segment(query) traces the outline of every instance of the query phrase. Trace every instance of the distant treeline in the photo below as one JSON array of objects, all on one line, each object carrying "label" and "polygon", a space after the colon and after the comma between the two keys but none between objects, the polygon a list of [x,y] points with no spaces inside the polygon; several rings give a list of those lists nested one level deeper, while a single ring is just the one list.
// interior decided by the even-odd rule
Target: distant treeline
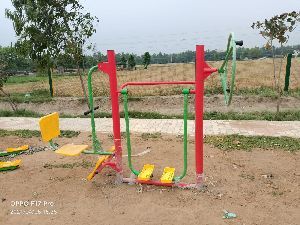
[{"label": "distant treeline", "polygon": [[[7,63],[11,71],[25,71],[29,72],[36,71],[37,66],[36,63],[29,59],[18,55],[14,47],[0,47],[0,60],[1,64]],[[185,51],[187,52],[169,54],[163,53],[151,54],[151,63],[154,64],[181,63],[187,63],[195,61],[195,51]],[[241,47],[237,49],[237,59],[241,60],[250,59],[256,59],[265,57],[269,58],[272,57],[272,52],[262,47],[248,48]],[[101,61],[105,61],[107,56],[99,52],[92,55],[88,55],[84,56],[82,61],[80,67],[87,69]],[[53,67],[56,68],[62,67],[61,68],[75,69],[77,66],[73,59],[69,56],[61,55],[54,63]],[[216,61],[223,60],[225,57],[226,51],[208,50],[205,53],[205,59],[208,61]],[[295,50],[300,51],[300,45],[296,45],[294,46],[288,46],[280,48],[275,48],[275,54],[279,57],[288,53],[293,53]],[[127,60],[131,54],[135,59],[137,65],[142,65],[143,60],[143,56],[134,54],[124,53],[117,53],[116,56],[117,64],[120,64],[123,55]]]}]

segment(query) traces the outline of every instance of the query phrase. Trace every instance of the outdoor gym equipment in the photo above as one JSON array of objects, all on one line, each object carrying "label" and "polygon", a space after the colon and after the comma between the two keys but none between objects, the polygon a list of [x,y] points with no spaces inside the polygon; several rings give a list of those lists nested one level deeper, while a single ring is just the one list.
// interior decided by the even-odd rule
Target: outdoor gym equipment
[{"label": "outdoor gym equipment", "polygon": [[[225,105],[229,106],[231,102],[234,90],[235,84],[236,64],[236,45],[242,46],[243,45],[243,41],[235,41],[234,37],[234,33],[231,33],[228,40],[227,49],[225,59],[222,65],[218,70],[219,74],[220,74],[222,87],[224,95]],[[230,82],[228,87],[228,72],[229,68],[228,63],[231,59],[231,77]]]},{"label": "outdoor gym equipment", "polygon": [[[231,33],[228,40],[226,57],[220,69],[212,68],[205,62],[204,55],[204,45],[196,45],[195,80],[193,81],[152,82],[128,82],[121,85],[119,90],[117,83],[115,54],[113,50],[107,50],[107,62],[100,63],[89,70],[88,79],[88,85],[90,106],[91,110],[86,113],[91,113],[92,138],[93,142],[93,152],[102,154],[101,144],[96,135],[94,116],[93,96],[92,89],[92,73],[98,69],[109,76],[110,94],[112,109],[112,116],[114,140],[114,152],[110,155],[102,156],[98,161],[94,169],[88,178],[91,179],[107,165],[117,172],[117,182],[149,184],[165,186],[175,186],[185,188],[200,188],[203,182],[203,137],[204,83],[205,79],[213,73],[218,71],[221,77],[221,81],[224,93],[226,105],[230,105],[234,89],[234,85],[236,69],[236,45],[243,45],[243,41],[235,41],[233,33]],[[127,87],[132,86],[159,85],[173,85],[171,84],[186,85],[194,85],[194,90],[183,89],[182,93],[184,96],[184,126],[183,169],[179,176],[175,176],[175,168],[169,167],[165,167],[162,175],[159,180],[153,180],[152,176],[154,169],[154,164],[147,164],[143,166],[142,170],[136,170],[133,166],[131,159],[131,151],[130,128],[128,110],[128,91]],[[195,156],[196,166],[195,170],[196,174],[195,182],[191,184],[180,182],[185,177],[187,169],[187,137],[188,97],[191,93],[195,95]],[[123,177],[121,137],[120,126],[119,97],[121,94],[123,97],[126,126],[128,158],[128,165],[134,177],[127,178]],[[232,64],[231,73],[231,81],[229,86],[227,85],[228,65],[230,59]]]},{"label": "outdoor gym equipment", "polygon": [[89,147],[87,146],[89,145],[81,145],[67,144],[61,147],[53,142],[53,139],[59,136],[60,135],[59,122],[59,114],[56,112],[50,114],[40,118],[39,122],[42,139],[45,142],[49,142],[50,146],[54,149],[56,153],[68,156],[74,156],[81,155],[79,154]]},{"label": "outdoor gym equipment", "polygon": [[[55,150],[55,153],[64,155],[65,156],[77,156],[81,154],[81,153],[94,154],[101,154],[104,156],[99,157],[94,170],[89,174],[88,179],[90,180],[94,177],[97,172],[97,170],[101,165],[101,164],[107,160],[111,160],[114,154],[115,148],[114,146],[110,148],[108,152],[100,151],[98,149],[94,151],[87,151],[88,145],[81,145],[67,144],[60,147],[59,145],[54,143],[52,140],[60,135],[59,120],[59,114],[56,112],[50,114],[40,118],[39,122],[42,139],[45,142],[49,142],[50,146]],[[100,141],[98,146],[96,147],[100,146]]]},{"label": "outdoor gym equipment", "polygon": [[[17,155],[22,153],[23,152],[28,150],[29,148],[29,146],[28,145],[24,145],[15,148],[11,147],[7,148],[6,151],[0,151],[0,157],[8,156],[11,155]],[[16,160],[14,161],[6,161],[4,162],[0,161],[0,171],[6,171],[18,169],[22,161],[20,160]]]},{"label": "outdoor gym equipment", "polygon": [[22,161],[20,160],[16,160],[14,161],[1,162],[0,160],[0,171],[5,171],[14,170],[18,168],[19,168],[20,165]]},{"label": "outdoor gym equipment", "polygon": [[[210,67],[205,61],[204,45],[196,45],[195,75],[195,80],[191,81],[151,82],[128,82],[121,85],[118,90],[115,54],[113,50],[107,50],[107,62],[102,62],[90,69],[88,75],[88,85],[90,109],[84,115],[91,114],[92,139],[92,150],[87,152],[88,145],[67,145],[60,148],[53,143],[53,139],[60,135],[58,113],[53,113],[40,119],[40,124],[42,139],[49,142],[56,152],[64,155],[71,156],[79,155],[80,153],[95,154],[101,155],[98,160],[92,172],[88,175],[89,181],[106,166],[110,167],[117,172],[117,182],[149,184],[165,186],[175,186],[185,188],[200,188],[203,182],[203,131],[204,91],[204,81],[213,73],[218,71],[220,74],[222,86],[224,92],[225,104],[230,105],[234,89],[234,85],[236,69],[236,45],[242,46],[244,42],[235,40],[232,32],[228,40],[226,57],[222,66],[218,69]],[[193,90],[184,88],[182,91],[184,98],[184,115],[183,119],[184,123],[183,138],[183,168],[180,175],[175,176],[175,168],[171,167],[165,167],[159,180],[153,180],[152,176],[154,169],[154,164],[145,164],[141,170],[136,170],[132,163],[130,129],[128,107],[128,86],[135,86],[162,85],[175,85],[195,85]],[[94,107],[93,101],[92,80],[92,75],[97,69],[109,76],[110,95],[112,110],[112,116],[114,140],[114,145],[108,151],[104,151],[96,134],[94,111],[100,107]],[[182,180],[186,175],[187,169],[187,135],[188,101],[188,97],[191,93],[195,95],[195,171],[196,175],[194,183],[183,183]],[[125,178],[123,175],[122,158],[121,133],[120,126],[119,98],[121,95],[123,98],[125,117],[128,158],[128,165],[134,177]],[[228,66],[230,60],[231,62],[231,78],[230,85],[227,84],[228,80],[227,76],[229,70]]]},{"label": "outdoor gym equipment", "polygon": [[11,155],[15,155],[20,153],[24,151],[26,151],[30,148],[29,147],[28,145],[24,145],[14,148],[10,147],[5,150],[7,151],[0,151],[0,157],[5,156]]}]

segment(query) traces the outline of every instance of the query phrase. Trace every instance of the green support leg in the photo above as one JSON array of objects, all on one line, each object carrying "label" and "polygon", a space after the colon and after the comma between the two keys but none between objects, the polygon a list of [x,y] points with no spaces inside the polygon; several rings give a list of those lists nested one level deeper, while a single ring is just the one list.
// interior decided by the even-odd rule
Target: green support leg
[{"label": "green support leg", "polygon": [[131,155],[131,143],[130,134],[129,123],[128,106],[128,93],[127,89],[123,89],[121,92],[122,96],[123,94],[124,108],[125,119],[126,127],[126,134],[127,140],[128,158],[128,165],[130,169],[134,175],[138,176],[140,172],[134,169],[132,164]]},{"label": "green support leg", "polygon": [[184,135],[183,133],[184,137],[183,143],[184,145],[184,163],[182,172],[180,176],[174,178],[175,182],[177,182],[184,178],[186,174],[187,170],[187,143],[188,135],[187,128],[188,110],[188,98],[190,90],[188,89],[183,89],[182,93],[184,94]]}]

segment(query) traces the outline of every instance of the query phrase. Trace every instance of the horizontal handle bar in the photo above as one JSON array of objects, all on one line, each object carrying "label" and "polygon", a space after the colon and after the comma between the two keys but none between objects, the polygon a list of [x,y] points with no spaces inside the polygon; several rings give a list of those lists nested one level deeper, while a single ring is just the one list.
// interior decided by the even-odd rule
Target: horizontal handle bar
[{"label": "horizontal handle bar", "polygon": [[168,84],[171,85],[178,84],[182,85],[195,84],[195,81],[176,81],[172,82],[128,82],[121,85],[120,87],[121,91],[122,89],[128,86],[139,86],[156,85],[164,85]]},{"label": "horizontal handle bar", "polygon": [[[93,111],[91,110],[87,110],[89,111],[84,112],[84,115],[87,115]],[[93,110],[95,110],[99,109],[99,106],[96,106],[96,108],[95,106]]]}]

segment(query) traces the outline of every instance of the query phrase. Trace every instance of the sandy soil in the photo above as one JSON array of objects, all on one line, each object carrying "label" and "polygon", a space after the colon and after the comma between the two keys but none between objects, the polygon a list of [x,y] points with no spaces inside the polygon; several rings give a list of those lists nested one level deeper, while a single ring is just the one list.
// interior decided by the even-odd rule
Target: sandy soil
[{"label": "sandy soil", "polygon": [[[291,153],[278,150],[265,150],[255,149],[251,152],[239,151],[225,152],[210,146],[205,146],[205,182],[206,188],[202,191],[187,190],[123,184],[118,186],[114,184],[114,171],[107,169],[97,175],[91,183],[85,179],[96,160],[96,156],[90,155],[82,155],[78,157],[64,157],[49,151],[16,157],[23,160],[22,166],[18,170],[0,173],[0,224],[10,225],[61,224],[140,224],[262,224],[266,225],[270,224],[295,225],[300,223],[300,188],[299,153]],[[154,175],[158,179],[164,166],[174,166],[179,174],[182,164],[182,144],[180,138],[169,136],[164,136],[160,138],[145,139],[140,136],[133,136],[133,155],[147,149],[152,151],[142,156],[133,158],[134,165],[138,170],[146,163],[154,163],[156,167]],[[7,147],[9,142],[16,146],[27,143],[33,146],[45,145],[37,138],[24,139],[13,137],[0,138],[0,149]],[[193,182],[194,158],[193,141],[189,142],[189,166],[188,175],[184,180]],[[89,143],[89,133],[82,133],[79,137],[72,139],[57,139],[60,144],[69,142],[80,143]],[[16,206],[16,201],[42,201],[47,206]],[[224,209],[236,213],[238,218],[229,220],[222,219]],[[106,147],[110,146],[112,142],[111,135],[101,133],[100,137],[104,142]],[[41,215],[17,215],[18,210],[24,213],[41,211]],[[129,175],[129,170],[125,167],[125,175]],[[124,166],[127,158],[124,157]]]},{"label": "sandy soil", "polygon": [[[277,100],[275,99],[263,97],[255,97],[235,96],[229,108],[225,106],[222,94],[217,96],[205,97],[205,110],[208,112],[212,111],[225,112],[231,111],[235,112],[276,111]],[[170,115],[181,115],[183,112],[183,96],[167,96],[165,97],[152,97],[134,98],[129,100],[129,107],[130,111],[155,112]],[[82,98],[70,97],[66,97],[62,98],[57,98],[53,101],[39,104],[29,103],[25,103],[19,104],[19,109],[24,109],[45,114],[55,111],[66,114],[73,115],[80,115],[87,110],[87,105]],[[300,99],[293,97],[283,97],[281,105],[281,110],[300,110]],[[110,98],[96,98],[95,105],[99,105],[101,108],[97,111],[106,112],[111,112]],[[12,110],[10,106],[7,102],[0,102],[0,109]],[[194,113],[194,100],[192,95],[190,101],[190,112]],[[120,101],[120,109],[123,110],[123,105]]]}]

